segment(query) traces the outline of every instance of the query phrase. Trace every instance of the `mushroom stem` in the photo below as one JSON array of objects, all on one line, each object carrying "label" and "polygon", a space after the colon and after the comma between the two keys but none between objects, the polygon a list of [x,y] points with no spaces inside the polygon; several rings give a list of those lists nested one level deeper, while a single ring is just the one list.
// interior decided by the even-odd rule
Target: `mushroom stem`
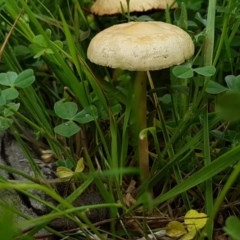
[{"label": "mushroom stem", "polygon": [[137,139],[137,147],[136,158],[138,159],[140,171],[141,180],[143,181],[147,179],[149,175],[149,166],[148,145],[148,140],[145,136],[142,140],[139,136],[140,132],[147,127],[146,111],[147,107],[147,99],[146,88],[147,76],[146,72],[140,71],[138,71],[134,80],[132,105],[133,113],[133,118],[134,130],[135,128],[134,134],[136,134],[135,139]]}]

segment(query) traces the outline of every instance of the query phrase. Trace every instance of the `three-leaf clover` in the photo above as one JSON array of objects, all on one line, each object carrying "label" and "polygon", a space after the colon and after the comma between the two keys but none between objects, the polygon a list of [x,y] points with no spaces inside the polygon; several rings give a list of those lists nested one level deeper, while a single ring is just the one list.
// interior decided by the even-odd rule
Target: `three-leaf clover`
[{"label": "three-leaf clover", "polygon": [[15,72],[10,71],[5,73],[0,73],[0,131],[4,131],[10,127],[13,122],[11,116],[13,116],[15,112],[17,112],[20,106],[20,103],[13,102],[18,98],[19,94],[19,89],[23,89],[28,87],[31,86],[35,79],[34,73],[32,69],[28,69],[18,74]]},{"label": "three-leaf clover", "polygon": [[98,112],[95,106],[94,105],[90,105],[86,107],[82,110],[78,112],[78,107],[76,103],[74,102],[67,102],[66,103],[64,99],[55,103],[54,108],[54,110],[57,116],[64,120],[64,122],[58,125],[54,128],[55,133],[65,137],[70,137],[75,134],[81,129],[79,125],[80,124],[84,124],[93,121],[98,118]]}]

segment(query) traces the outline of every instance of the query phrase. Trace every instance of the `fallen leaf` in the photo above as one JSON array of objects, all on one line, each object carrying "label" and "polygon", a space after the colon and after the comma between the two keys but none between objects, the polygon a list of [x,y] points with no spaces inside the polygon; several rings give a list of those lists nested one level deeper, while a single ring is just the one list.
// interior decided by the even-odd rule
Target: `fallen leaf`
[{"label": "fallen leaf", "polygon": [[83,172],[85,165],[84,167],[84,162],[83,158],[80,158],[77,163],[74,173],[79,173]]},{"label": "fallen leaf", "polygon": [[181,237],[180,240],[190,240],[194,239],[197,233],[197,230],[196,229],[192,229],[192,230],[188,232],[185,234],[183,234],[185,235]]},{"label": "fallen leaf", "polygon": [[54,152],[53,151],[49,149],[50,150],[42,150],[41,153],[41,155],[42,153],[41,158],[44,163],[49,163],[53,161],[55,157],[54,154]]},{"label": "fallen leaf", "polygon": [[131,194],[135,191],[136,187],[135,188],[136,182],[135,180],[131,180],[131,181],[126,191],[126,193],[130,193]]},{"label": "fallen leaf", "polygon": [[124,201],[127,207],[128,206],[129,207],[136,203],[136,199],[132,197],[133,196],[129,193],[127,193],[124,198]]},{"label": "fallen leaf", "polygon": [[59,178],[68,178],[73,177],[75,173],[79,173],[83,172],[84,168],[84,163],[83,158],[80,158],[78,161],[75,169],[74,172],[69,168],[61,166],[59,167],[57,167],[56,174]]},{"label": "fallen leaf", "polygon": [[74,172],[70,169],[66,167],[60,166],[61,167],[57,167],[56,174],[59,178],[68,178],[73,176]]},{"label": "fallen leaf", "polygon": [[197,211],[193,209],[190,209],[186,214],[184,218],[184,222],[186,226],[188,232],[181,237],[180,240],[190,240],[194,239],[198,231],[203,228],[206,224],[207,220],[207,215],[204,213],[200,213]]},{"label": "fallen leaf", "polygon": [[207,215],[204,213],[200,213],[197,211],[193,209],[190,209],[186,214],[184,218],[184,223],[186,224],[188,231],[191,231],[193,229],[197,230],[197,231],[201,229],[206,225],[207,219]]},{"label": "fallen leaf", "polygon": [[173,221],[169,222],[166,228],[166,232],[167,236],[174,238],[178,238],[187,233],[187,232],[184,225],[181,223],[177,221]]}]

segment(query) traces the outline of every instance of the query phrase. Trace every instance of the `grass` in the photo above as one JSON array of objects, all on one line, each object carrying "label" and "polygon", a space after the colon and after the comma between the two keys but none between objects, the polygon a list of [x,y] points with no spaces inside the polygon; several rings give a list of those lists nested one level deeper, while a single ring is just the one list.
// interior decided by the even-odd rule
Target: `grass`
[{"label": "grass", "polygon": [[[152,72],[148,89],[148,127],[140,133],[149,140],[150,172],[149,178],[142,182],[139,169],[134,154],[137,145],[133,140],[131,130],[131,113],[135,111],[128,100],[132,93],[132,80],[135,76],[132,72],[113,70],[95,65],[89,62],[86,56],[86,49],[92,37],[106,27],[132,18],[137,20],[141,15],[131,15],[100,17],[92,16],[89,11],[90,1],[39,1],[10,0],[1,2],[1,46],[0,85],[1,89],[0,102],[0,127],[2,131],[8,130],[18,141],[24,152],[34,173],[31,177],[13,167],[0,165],[1,170],[23,176],[25,180],[21,182],[0,178],[0,190],[15,189],[28,197],[48,206],[50,210],[46,215],[30,218],[14,208],[9,207],[11,211],[25,219],[16,228],[22,239],[29,239],[39,235],[39,230],[44,229],[60,238],[80,239],[66,231],[57,231],[47,226],[50,221],[60,216],[71,219],[82,232],[83,237],[97,236],[101,239],[114,239],[131,239],[137,236],[142,236],[158,228],[165,228],[168,223],[151,226],[150,217],[167,215],[167,222],[183,217],[189,209],[195,209],[207,213],[209,219],[199,238],[213,239],[217,235],[223,235],[224,222],[218,230],[216,220],[218,214],[223,215],[225,221],[228,216],[238,214],[235,208],[228,207],[224,210],[224,204],[238,201],[239,193],[235,190],[238,186],[239,165],[238,163],[240,150],[238,129],[239,113],[238,106],[239,89],[239,18],[240,6],[237,0],[221,1],[212,0],[206,1],[201,0],[193,2],[186,0],[179,4],[180,8],[173,11],[159,12],[148,12],[147,16],[156,21],[167,21],[182,27],[192,36],[196,48],[194,57],[188,63],[166,70]],[[74,169],[79,159],[83,157],[85,170],[73,177],[70,182],[70,192],[66,198],[56,192],[52,183],[44,177],[34,159],[36,153],[40,159],[43,150],[51,150],[58,165],[70,169]],[[104,200],[102,204],[74,206],[74,200],[88,190],[93,184]],[[16,73],[18,77],[28,69],[32,69],[34,81],[26,87],[18,84],[16,79],[9,85],[3,84],[5,73],[11,71]],[[105,225],[97,225],[89,220],[85,213],[88,208],[108,208],[110,221]],[[28,189],[40,190],[55,200],[55,205],[30,193]],[[133,179],[137,184],[129,195],[126,191]],[[131,231],[131,221],[134,221],[134,231]],[[18,92],[17,97],[10,97],[9,93],[14,94]],[[0,205],[6,207],[6,203],[1,200]],[[133,201],[127,205],[130,195]],[[226,114],[228,109],[232,109],[231,114]],[[138,220],[139,215],[143,216],[143,220]],[[64,181],[56,176],[56,181]],[[14,237],[6,235],[10,240]]]}]

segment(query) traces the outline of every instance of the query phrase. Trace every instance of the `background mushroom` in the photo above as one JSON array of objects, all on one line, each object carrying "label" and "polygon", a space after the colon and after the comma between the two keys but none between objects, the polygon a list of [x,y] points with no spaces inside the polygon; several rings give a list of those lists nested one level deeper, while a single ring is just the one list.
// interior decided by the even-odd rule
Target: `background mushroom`
[{"label": "background mushroom", "polygon": [[[87,51],[87,55],[90,61],[96,64],[113,68],[118,68],[137,72],[136,78],[134,80],[132,95],[132,110],[135,128],[138,136],[141,131],[147,127],[146,116],[146,84],[147,76],[146,71],[163,69],[180,64],[194,55],[194,45],[190,36],[180,28],[176,26],[167,23],[150,21],[151,22],[132,22],[115,25],[104,30],[96,35],[91,41]],[[138,137],[138,152],[137,156],[139,160],[139,164],[142,180],[145,180],[148,176],[149,172],[148,145],[147,138],[141,139]]]},{"label": "background mushroom", "polygon": [[[122,7],[125,13],[126,12],[128,11],[127,1],[125,0],[110,0],[112,1],[106,0],[96,0],[96,2],[92,5],[91,10],[92,13],[98,15],[102,16],[103,15],[110,15],[120,13],[122,13]],[[166,9],[167,7],[171,8],[175,8],[178,6],[177,5],[174,0],[130,0],[129,9],[130,12],[141,12],[156,9]]]}]

